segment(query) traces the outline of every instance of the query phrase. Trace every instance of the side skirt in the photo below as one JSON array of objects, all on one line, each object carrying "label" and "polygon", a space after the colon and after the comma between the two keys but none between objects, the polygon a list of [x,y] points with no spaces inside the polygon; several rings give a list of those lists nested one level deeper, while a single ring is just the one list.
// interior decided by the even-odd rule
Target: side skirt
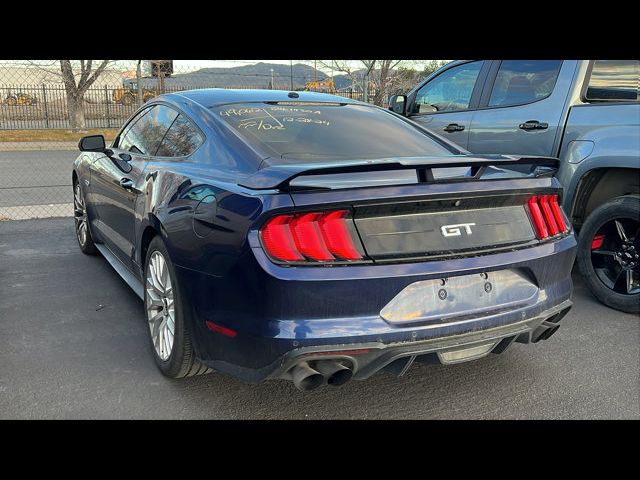
[{"label": "side skirt", "polygon": [[144,287],[142,282],[138,279],[135,276],[104,244],[96,244],[96,247],[107,261],[136,294],[140,299],[144,300]]}]

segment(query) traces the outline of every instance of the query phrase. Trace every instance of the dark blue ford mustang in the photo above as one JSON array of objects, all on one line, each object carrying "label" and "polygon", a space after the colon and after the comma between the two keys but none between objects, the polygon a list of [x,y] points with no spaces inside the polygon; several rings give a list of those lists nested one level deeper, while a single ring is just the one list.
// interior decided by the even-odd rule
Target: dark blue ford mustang
[{"label": "dark blue ford mustang", "polygon": [[560,205],[561,188],[554,176],[557,159],[502,156],[473,156],[427,130],[387,110],[336,96],[304,92],[211,89],[163,95],[139,108],[107,149],[101,136],[83,137],[73,171],[76,233],[81,250],[88,254],[100,252],[144,301],[153,354],[161,371],[169,377],[183,377],[215,369],[251,382],[272,378],[291,379],[300,390],[365,378],[382,369],[402,375],[414,361],[450,364],[504,351],[515,341],[528,344],[551,336],[571,306],[571,270],[576,242]]}]

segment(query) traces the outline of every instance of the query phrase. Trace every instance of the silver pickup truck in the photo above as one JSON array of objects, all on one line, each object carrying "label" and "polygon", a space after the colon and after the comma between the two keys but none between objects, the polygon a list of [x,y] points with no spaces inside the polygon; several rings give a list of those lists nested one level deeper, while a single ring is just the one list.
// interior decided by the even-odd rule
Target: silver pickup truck
[{"label": "silver pickup truck", "polygon": [[596,297],[609,306],[627,312],[640,312],[640,60],[476,60],[451,62],[432,74],[406,95],[395,95],[390,98],[389,108],[446,137],[473,153],[555,156],[562,160],[557,176],[565,188],[563,204],[579,234],[578,264],[587,284]]}]

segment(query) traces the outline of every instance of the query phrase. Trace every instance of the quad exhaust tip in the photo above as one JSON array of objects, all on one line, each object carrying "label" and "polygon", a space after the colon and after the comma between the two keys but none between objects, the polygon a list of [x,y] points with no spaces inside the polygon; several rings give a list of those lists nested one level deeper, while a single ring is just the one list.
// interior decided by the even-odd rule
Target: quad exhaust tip
[{"label": "quad exhaust tip", "polygon": [[314,362],[314,368],[311,367],[308,362],[304,361],[297,364],[291,371],[293,382],[297,389],[304,391],[312,390],[322,385],[326,382],[328,385],[337,386],[343,385],[353,377],[353,373],[352,369],[335,360],[321,360]]},{"label": "quad exhaust tip", "polygon": [[316,368],[327,380],[328,385],[339,386],[344,384],[353,378],[353,371],[336,360],[323,360],[318,362],[317,363]]},{"label": "quad exhaust tip", "polygon": [[312,390],[318,387],[324,383],[324,376],[320,373],[309,366],[308,362],[302,362],[296,365],[292,371],[292,375],[294,384],[299,390],[306,391]]}]

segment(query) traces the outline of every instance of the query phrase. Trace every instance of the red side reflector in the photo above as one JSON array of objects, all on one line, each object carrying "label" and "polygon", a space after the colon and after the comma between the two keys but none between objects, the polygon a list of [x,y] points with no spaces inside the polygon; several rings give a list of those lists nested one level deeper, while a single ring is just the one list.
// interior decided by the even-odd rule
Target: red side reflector
[{"label": "red side reflector", "polygon": [[591,249],[594,250],[601,248],[603,244],[604,240],[604,235],[595,235],[593,239],[591,245]]},{"label": "red side reflector", "polygon": [[342,259],[353,260],[363,259],[361,253],[356,249],[346,223],[345,216],[349,213],[346,211],[336,211],[323,215],[320,219],[320,226],[324,240],[330,251]]},{"label": "red side reflector", "polygon": [[534,226],[536,233],[537,239],[543,239],[549,236],[549,234],[545,223],[539,206],[537,202],[539,197],[533,196],[528,199],[528,204]]},{"label": "red side reflector", "polygon": [[556,235],[560,232],[556,223],[549,201],[551,196],[549,195],[542,195],[538,197],[539,199],[539,204],[541,208],[544,218],[548,227],[549,233],[552,236]]},{"label": "red side reflector", "polygon": [[209,321],[206,321],[206,323],[207,327],[211,330],[232,338],[237,336],[237,332],[233,330],[223,326],[214,323]]},{"label": "red side reflector", "polygon": [[305,259],[296,248],[295,242],[288,224],[293,216],[284,215],[280,215],[269,220],[260,232],[265,248],[272,256],[280,260],[289,261],[303,261]]},{"label": "red side reflector", "polygon": [[549,204],[551,208],[553,215],[557,225],[560,232],[564,232],[568,229],[561,209],[558,203],[558,199],[557,195],[553,195],[550,199]]},{"label": "red side reflector", "polygon": [[307,213],[295,218],[290,222],[290,226],[297,249],[305,256],[318,261],[328,261],[336,259],[326,247],[317,219],[323,214],[313,213]]}]

